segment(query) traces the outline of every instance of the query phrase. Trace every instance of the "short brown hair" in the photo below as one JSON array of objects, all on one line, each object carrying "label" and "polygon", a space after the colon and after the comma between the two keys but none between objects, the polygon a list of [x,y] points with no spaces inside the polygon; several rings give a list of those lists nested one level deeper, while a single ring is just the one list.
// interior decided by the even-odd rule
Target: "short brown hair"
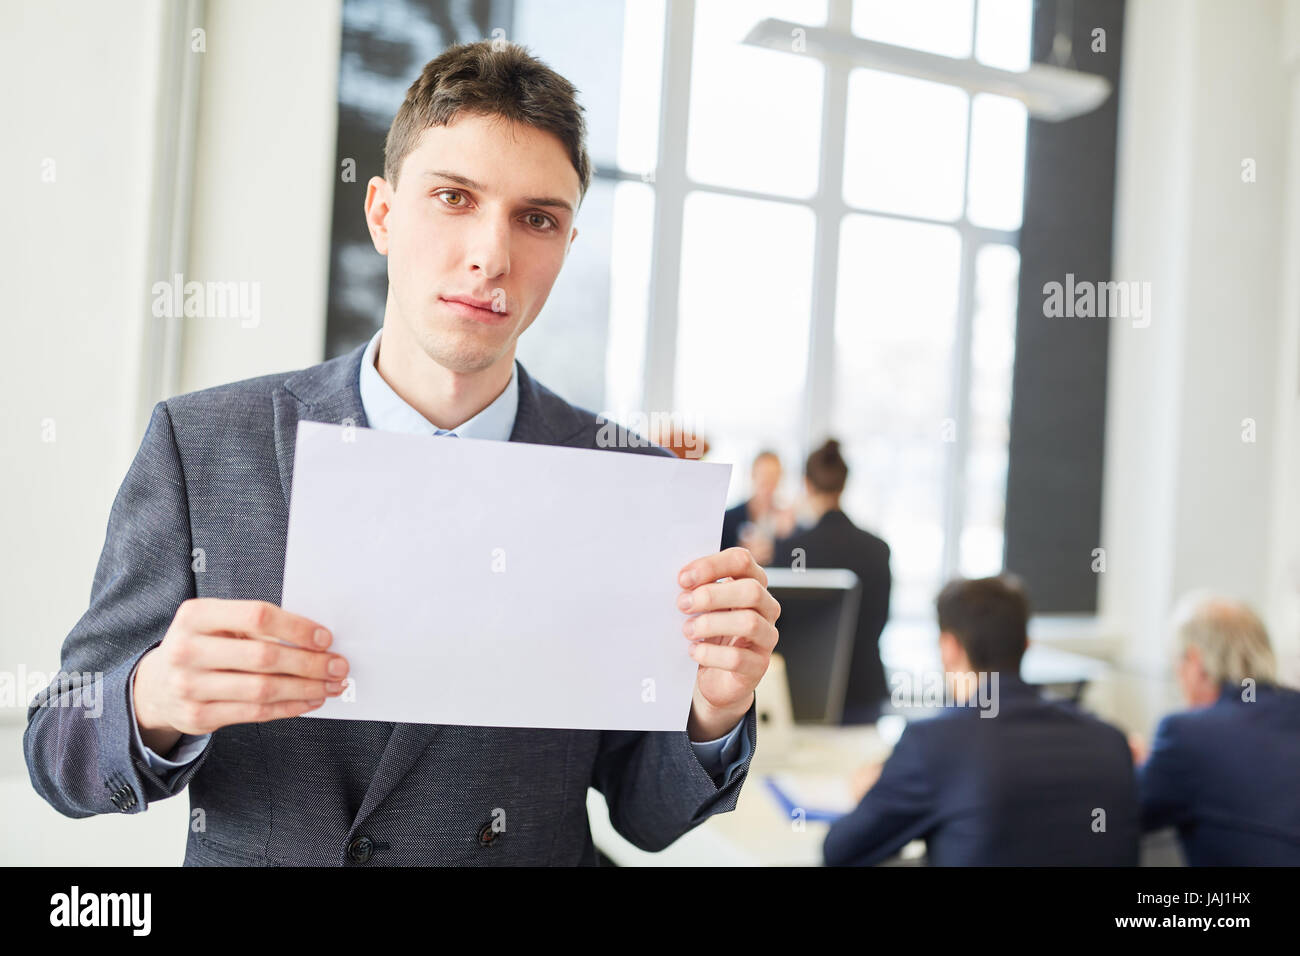
[{"label": "short brown hair", "polygon": [[839,494],[843,492],[847,481],[848,467],[840,451],[839,441],[829,438],[824,444],[809,455],[805,465],[805,476],[808,482],[815,491],[821,493]]},{"label": "short brown hair", "polygon": [[975,670],[1017,673],[1026,645],[1030,605],[1022,584],[1014,575],[1004,574],[999,576],[976,579],[954,579],[943,588],[936,601],[940,632],[953,634]]},{"label": "short brown hair", "polygon": [[579,202],[585,196],[593,173],[586,145],[586,126],[583,107],[576,101],[577,88],[519,45],[496,39],[452,46],[425,65],[419,77],[411,84],[388,132],[384,152],[384,178],[396,189],[401,163],[417,145],[426,128],[449,125],[462,113],[497,116],[555,134],[564,146],[580,180]]}]

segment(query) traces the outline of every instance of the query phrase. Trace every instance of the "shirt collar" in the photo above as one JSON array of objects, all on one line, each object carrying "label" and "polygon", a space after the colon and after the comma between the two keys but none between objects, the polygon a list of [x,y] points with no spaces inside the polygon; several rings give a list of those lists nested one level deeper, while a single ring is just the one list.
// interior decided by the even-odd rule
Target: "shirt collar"
[{"label": "shirt collar", "polygon": [[513,430],[518,408],[518,379],[516,363],[512,363],[511,377],[505,389],[493,402],[467,421],[451,429],[438,428],[402,399],[379,374],[375,363],[382,327],[368,342],[360,364],[359,391],[366,418],[370,427],[378,430],[435,436],[452,434],[464,438],[508,441]]}]

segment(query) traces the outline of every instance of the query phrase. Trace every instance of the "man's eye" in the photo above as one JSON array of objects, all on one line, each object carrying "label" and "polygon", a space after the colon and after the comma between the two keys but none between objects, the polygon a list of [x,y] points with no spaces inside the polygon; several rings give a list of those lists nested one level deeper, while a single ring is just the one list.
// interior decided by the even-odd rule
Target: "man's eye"
[{"label": "man's eye", "polygon": [[528,216],[530,224],[537,228],[542,229],[550,228],[554,226],[553,220],[549,217],[543,214],[533,213]]},{"label": "man's eye", "polygon": [[[441,190],[436,194],[441,198],[445,204],[455,207],[459,207],[465,205],[465,199],[464,195],[458,191],[449,189]],[[448,196],[454,197],[460,201],[452,202],[447,199]]]}]

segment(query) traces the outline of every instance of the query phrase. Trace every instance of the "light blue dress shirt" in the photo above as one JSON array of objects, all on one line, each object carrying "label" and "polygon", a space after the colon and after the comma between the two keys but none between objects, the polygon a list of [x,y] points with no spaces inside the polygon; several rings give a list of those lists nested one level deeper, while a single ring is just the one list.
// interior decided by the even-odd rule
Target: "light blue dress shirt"
[{"label": "light blue dress shirt", "polygon": [[[518,407],[518,364],[513,364],[509,382],[501,394],[478,414],[453,429],[439,429],[397,395],[377,371],[376,363],[382,328],[369,341],[361,361],[359,379],[360,397],[369,427],[379,430],[414,434],[508,441],[513,429]],[[690,743],[703,767],[715,780],[722,774],[721,786],[725,786],[748,759],[752,750],[747,736],[742,733],[744,718],[727,735],[712,741]],[[162,757],[144,745],[134,718],[133,689],[135,672],[134,668],[128,682],[128,705],[137,747],[151,768],[159,772],[174,770],[191,762],[201,753],[210,735],[182,735],[168,759]]]}]

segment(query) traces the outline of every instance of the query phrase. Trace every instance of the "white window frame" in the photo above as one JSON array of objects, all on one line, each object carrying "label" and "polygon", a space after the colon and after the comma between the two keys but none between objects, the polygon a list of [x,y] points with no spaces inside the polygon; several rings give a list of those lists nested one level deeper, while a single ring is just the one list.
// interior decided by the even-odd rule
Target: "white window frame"
[{"label": "white window frame", "polygon": [[[959,425],[969,420],[975,269],[978,252],[989,243],[1019,248],[1019,231],[976,226],[967,219],[965,198],[969,195],[971,119],[974,97],[968,96],[964,200],[961,215],[956,221],[891,213],[850,205],[842,198],[849,77],[853,68],[839,62],[825,62],[818,184],[814,196],[804,199],[693,181],[686,172],[695,12],[695,0],[665,0],[666,16],[658,156],[654,178],[655,212],[651,270],[651,298],[647,314],[642,405],[645,409],[673,409],[685,197],[692,191],[797,205],[814,215],[815,228],[810,335],[799,453],[800,464],[818,441],[829,434],[834,387],[834,344],[840,237],[844,217],[856,214],[949,227],[958,231],[962,246],[952,378],[954,384],[949,397],[950,415]],[[948,444],[943,491],[944,506],[942,575],[945,580],[957,574],[965,515],[964,479],[969,449],[966,427],[956,428],[956,440]],[[851,31],[852,0],[828,0],[827,28]],[[971,42],[974,50],[980,0],[975,0]]]}]

